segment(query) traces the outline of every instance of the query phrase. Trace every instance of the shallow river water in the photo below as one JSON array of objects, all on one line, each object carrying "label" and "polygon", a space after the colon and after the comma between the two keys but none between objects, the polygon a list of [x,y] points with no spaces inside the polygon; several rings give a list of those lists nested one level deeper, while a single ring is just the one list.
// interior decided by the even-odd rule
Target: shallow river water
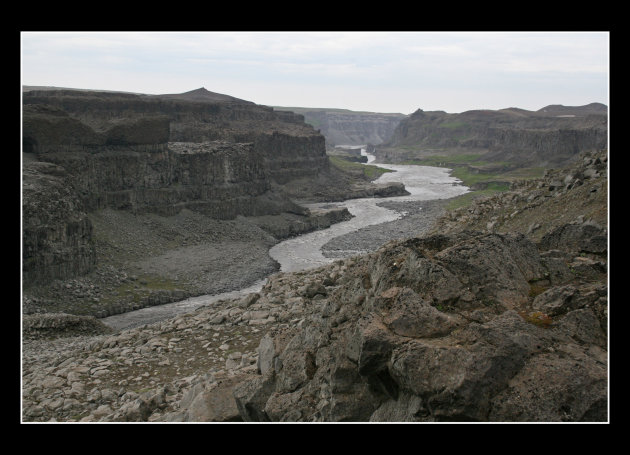
[{"label": "shallow river water", "polygon": [[[384,201],[416,201],[452,198],[468,191],[467,187],[461,185],[459,180],[449,175],[450,169],[412,165],[395,165],[378,163],[379,167],[390,169],[396,171],[384,174],[375,182],[379,183],[402,182],[410,195],[386,198],[369,198],[355,199],[333,204],[313,204],[306,206],[311,208],[334,205],[346,207],[354,217],[350,220],[332,225],[330,228],[305,234],[282,242],[272,247],[269,253],[281,266],[281,271],[289,272],[314,268],[333,261],[337,258],[327,258],[322,255],[321,247],[333,238],[352,232],[364,227],[391,221],[400,218],[401,214],[389,209],[376,205]],[[374,162],[374,155],[368,155],[363,148],[360,153],[368,156],[368,163]]]},{"label": "shallow river water", "polygon": [[[311,204],[307,207],[337,206],[346,207],[353,216],[351,220],[335,224],[326,229],[312,232],[279,243],[270,250],[269,255],[278,262],[283,272],[299,271],[317,267],[331,262],[337,259],[324,257],[320,248],[332,239],[367,226],[393,221],[401,217],[401,213],[376,205],[384,201],[419,201],[451,198],[465,193],[469,190],[457,179],[449,175],[450,169],[412,165],[392,165],[379,163],[378,166],[396,171],[384,174],[375,182],[379,183],[394,182],[402,182],[410,195],[387,198],[368,198],[348,200],[340,203]],[[156,322],[180,314],[192,311],[198,307],[207,305],[222,299],[235,298],[259,291],[267,280],[263,279],[246,288],[226,293],[194,297],[178,302],[151,307],[107,317],[100,320],[117,330]],[[363,147],[360,153],[368,156],[368,163],[374,162],[374,156],[366,154]]]}]

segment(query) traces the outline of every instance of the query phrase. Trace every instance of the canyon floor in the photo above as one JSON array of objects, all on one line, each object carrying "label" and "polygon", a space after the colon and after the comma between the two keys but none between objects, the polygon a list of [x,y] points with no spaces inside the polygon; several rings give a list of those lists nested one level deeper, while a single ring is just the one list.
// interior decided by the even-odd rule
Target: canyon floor
[{"label": "canyon floor", "polygon": [[[30,313],[23,316],[22,417],[24,422],[121,422],[348,421],[601,421],[607,418],[608,313],[607,260],[607,155],[587,156],[573,168],[550,171],[545,176],[452,212],[443,211],[445,202],[387,204],[408,214],[395,222],[365,228],[352,235],[334,239],[324,248],[330,256],[341,250],[381,248],[371,254],[341,259],[312,271],[274,274],[260,292],[235,300],[225,300],[167,320],[116,332],[90,316]],[[200,230],[190,229],[194,214],[184,213],[167,227],[157,218],[146,225],[154,237],[145,237],[141,229],[118,246],[110,241],[101,243],[100,248],[121,248],[138,269],[122,272],[113,264],[104,265],[100,275],[125,289],[150,285],[142,271],[155,267],[155,262],[146,263],[133,252],[151,250],[153,239],[178,243],[177,254],[162,257],[160,265],[174,284],[191,278],[198,280],[212,264],[191,264],[187,274],[177,270],[188,248],[218,236],[215,225],[194,224]],[[228,255],[243,268],[249,236],[258,231],[239,222],[240,230],[235,230],[215,257],[224,257],[226,271],[233,273]],[[117,214],[106,213],[101,222],[113,228],[123,226]],[[58,292],[86,292],[86,281],[75,280],[76,284]],[[431,376],[417,376],[419,365],[430,365]],[[266,242],[261,243],[259,268],[264,270]]]},{"label": "canyon floor", "polygon": [[[298,292],[284,305],[264,299],[233,307],[234,302],[220,302],[170,320],[117,332],[98,321],[82,315],[91,299],[95,308],[103,308],[102,299],[132,299],[144,289],[162,287],[166,296],[222,292],[244,287],[259,279],[277,272],[277,264],[268,256],[268,248],[278,241],[251,220],[216,221],[187,210],[173,217],[148,216],[138,217],[126,212],[105,210],[92,215],[91,219],[100,235],[97,241],[99,256],[120,259],[116,262],[104,262],[94,274],[48,287],[45,292],[58,295],[54,301],[62,302],[61,295],[69,296],[65,303],[52,308],[44,299],[31,298],[24,303],[30,310],[24,318],[25,333],[23,343],[24,421],[121,421],[241,420],[231,405],[211,416],[187,409],[194,398],[204,389],[212,390],[255,377],[258,345],[269,328],[287,328],[299,323],[304,303]],[[446,200],[415,202],[382,202],[386,206],[401,213],[400,220],[364,228],[353,234],[335,239],[324,247],[324,253],[332,257],[339,256],[339,250],[374,250],[392,239],[420,235],[428,230],[442,213]],[[149,281],[159,275],[161,281]]]}]

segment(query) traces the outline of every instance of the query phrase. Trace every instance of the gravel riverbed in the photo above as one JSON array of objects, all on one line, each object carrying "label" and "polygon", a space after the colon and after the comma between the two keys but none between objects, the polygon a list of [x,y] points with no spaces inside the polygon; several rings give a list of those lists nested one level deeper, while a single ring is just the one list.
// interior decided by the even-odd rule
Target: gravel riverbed
[{"label": "gravel riverbed", "polygon": [[437,220],[444,212],[448,200],[443,199],[423,201],[385,201],[376,205],[393,210],[401,214],[401,219],[365,227],[354,232],[337,237],[326,243],[322,248],[323,256],[330,258],[342,258],[374,251],[387,242],[391,240],[421,235],[429,231]]}]

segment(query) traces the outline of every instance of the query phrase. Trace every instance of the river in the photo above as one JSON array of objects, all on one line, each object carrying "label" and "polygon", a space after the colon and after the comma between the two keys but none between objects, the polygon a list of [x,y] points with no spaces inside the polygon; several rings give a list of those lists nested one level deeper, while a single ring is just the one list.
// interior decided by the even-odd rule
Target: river
[{"label": "river", "polygon": [[[370,198],[354,199],[336,203],[311,204],[306,207],[313,208],[329,206],[345,206],[354,217],[350,220],[335,224],[329,228],[305,234],[279,243],[270,249],[269,255],[279,263],[281,272],[290,272],[314,268],[331,262],[337,259],[324,257],[320,248],[333,238],[355,231],[366,226],[389,222],[401,217],[401,213],[376,205],[384,201],[419,201],[450,198],[466,193],[468,188],[461,185],[459,180],[449,175],[451,169],[424,166],[383,164],[377,166],[395,171],[384,174],[375,182],[379,183],[394,182],[402,182],[410,195],[386,198]],[[207,295],[190,298],[179,302],[155,306],[103,318],[101,321],[117,330],[156,322],[180,314],[192,311],[198,307],[207,305],[222,299],[235,298],[259,291],[266,282],[265,278],[246,288],[216,295]],[[368,163],[372,163],[376,157],[366,153],[364,147],[354,146],[361,149],[361,154],[368,156]]]}]

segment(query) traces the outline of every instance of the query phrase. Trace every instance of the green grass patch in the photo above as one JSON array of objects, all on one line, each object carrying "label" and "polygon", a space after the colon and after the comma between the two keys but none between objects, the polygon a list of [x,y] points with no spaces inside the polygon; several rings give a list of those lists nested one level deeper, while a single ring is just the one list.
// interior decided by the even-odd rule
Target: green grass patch
[{"label": "green grass patch", "polygon": [[149,275],[139,276],[135,281],[130,280],[121,284],[114,289],[112,293],[105,296],[100,300],[99,305],[104,306],[117,302],[126,297],[138,304],[142,298],[146,298],[152,291],[158,291],[162,290],[171,291],[181,289],[181,285],[179,285],[173,281],[167,278]]},{"label": "green grass patch", "polygon": [[395,172],[391,170],[378,167],[379,166],[363,164],[346,160],[338,156],[329,155],[329,159],[331,164],[343,172],[347,172],[352,174],[356,174],[360,173],[371,180],[375,180],[383,174],[387,172]]},{"label": "green grass patch", "polygon": [[452,171],[451,175],[461,180],[465,186],[471,186],[477,183],[485,182],[489,182],[501,179],[501,174],[495,173],[479,173],[471,172],[468,167],[457,167]]},{"label": "green grass patch", "polygon": [[489,183],[486,189],[473,191],[451,199],[445,208],[449,211],[469,206],[474,199],[491,196],[500,192],[508,191],[509,186],[505,184]]},{"label": "green grass patch", "polygon": [[504,177],[512,179],[529,179],[542,178],[544,174],[546,168],[542,167],[531,167],[529,168],[520,168],[504,173],[503,176]]}]

